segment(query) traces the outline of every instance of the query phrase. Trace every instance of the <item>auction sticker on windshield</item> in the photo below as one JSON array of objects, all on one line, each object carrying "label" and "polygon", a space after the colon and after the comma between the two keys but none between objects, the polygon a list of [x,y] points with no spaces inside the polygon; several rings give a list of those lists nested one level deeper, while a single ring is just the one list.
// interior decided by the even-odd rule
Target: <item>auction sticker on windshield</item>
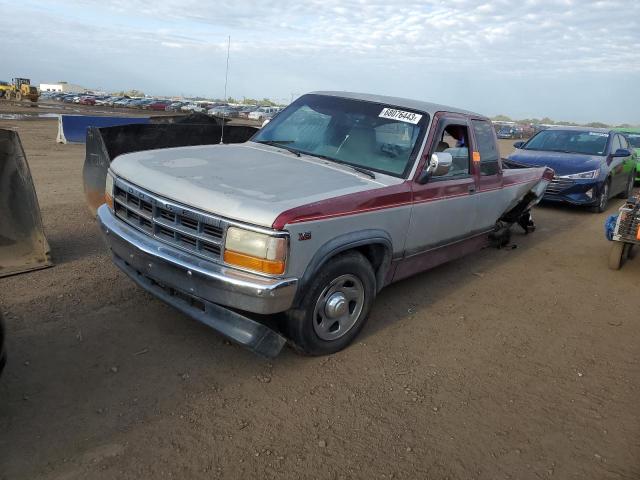
[{"label": "auction sticker on windshield", "polygon": [[417,124],[421,119],[422,115],[411,112],[399,110],[391,108],[384,108],[378,117],[385,118],[400,121],[413,124]]}]

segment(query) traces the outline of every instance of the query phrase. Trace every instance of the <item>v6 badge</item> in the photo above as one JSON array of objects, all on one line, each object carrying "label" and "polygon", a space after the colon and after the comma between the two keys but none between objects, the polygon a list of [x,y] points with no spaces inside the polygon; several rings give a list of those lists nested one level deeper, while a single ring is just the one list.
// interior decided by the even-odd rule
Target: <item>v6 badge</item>
[{"label": "v6 badge", "polygon": [[313,237],[312,236],[311,232],[303,232],[298,234],[298,240],[301,241],[309,240]]}]

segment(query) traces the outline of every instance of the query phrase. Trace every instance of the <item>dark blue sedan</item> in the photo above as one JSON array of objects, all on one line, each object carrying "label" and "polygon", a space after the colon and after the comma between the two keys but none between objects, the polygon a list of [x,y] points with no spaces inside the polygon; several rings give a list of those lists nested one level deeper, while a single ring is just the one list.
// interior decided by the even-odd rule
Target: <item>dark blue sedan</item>
[{"label": "dark blue sedan", "polygon": [[538,133],[528,141],[515,143],[516,150],[504,161],[505,167],[546,166],[555,170],[555,177],[549,185],[543,200],[562,202],[591,207],[594,212],[603,212],[606,208],[609,199],[617,195],[621,198],[627,198],[632,192],[634,181],[635,160],[625,137],[617,132],[605,129],[594,129],[579,127],[552,127]]}]

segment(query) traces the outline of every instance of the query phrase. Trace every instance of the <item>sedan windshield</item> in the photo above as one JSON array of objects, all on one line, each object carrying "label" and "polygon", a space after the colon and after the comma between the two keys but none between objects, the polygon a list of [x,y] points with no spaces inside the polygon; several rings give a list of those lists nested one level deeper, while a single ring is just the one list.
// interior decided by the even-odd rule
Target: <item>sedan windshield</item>
[{"label": "sedan windshield", "polygon": [[428,119],[428,115],[389,105],[365,101],[329,96],[311,94],[302,96],[278,115],[252,138],[252,141],[274,145],[280,144],[288,150],[320,157],[332,161],[400,177],[405,176],[412,164],[420,145]]},{"label": "sedan windshield", "polygon": [[527,150],[553,151],[557,152],[572,153],[601,156],[605,154],[609,134],[604,132],[550,129],[541,131],[525,144],[523,148]]}]

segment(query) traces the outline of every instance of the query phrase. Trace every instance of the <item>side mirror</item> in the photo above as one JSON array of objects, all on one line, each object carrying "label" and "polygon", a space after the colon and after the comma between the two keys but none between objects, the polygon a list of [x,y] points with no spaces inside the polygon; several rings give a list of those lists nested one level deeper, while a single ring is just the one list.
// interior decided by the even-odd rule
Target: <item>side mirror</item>
[{"label": "side mirror", "polygon": [[418,178],[416,183],[424,184],[433,176],[441,176],[447,174],[452,164],[453,158],[451,154],[446,152],[437,152],[432,154],[431,158],[426,168],[422,172]]},{"label": "side mirror", "polygon": [[623,148],[616,150],[616,151],[613,155],[613,157],[625,157],[630,156],[633,154],[627,149],[622,149]]},{"label": "side mirror", "polygon": [[448,173],[453,161],[452,155],[450,153],[442,152],[437,152],[432,154],[431,158],[428,165],[426,169],[425,168],[426,177],[446,175]]},{"label": "side mirror", "polygon": [[519,142],[516,142],[512,145],[517,149],[519,149],[523,147],[526,142],[522,141],[517,141]]}]

